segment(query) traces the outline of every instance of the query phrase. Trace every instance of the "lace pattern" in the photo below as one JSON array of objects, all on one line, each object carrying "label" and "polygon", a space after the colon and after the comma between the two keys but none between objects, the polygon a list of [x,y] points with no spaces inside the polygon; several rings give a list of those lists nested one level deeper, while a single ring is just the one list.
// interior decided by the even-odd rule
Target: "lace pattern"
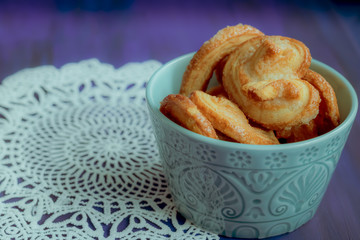
[{"label": "lace pattern", "polygon": [[151,60],[141,63],[129,63],[118,69],[93,59],[71,63],[59,69],[52,66],[44,66],[23,70],[5,79],[0,87],[0,174],[0,239],[196,239],[219,239],[219,237],[196,227],[176,212],[162,169],[145,103],[145,91],[146,83],[153,72],[161,66],[159,62]]}]

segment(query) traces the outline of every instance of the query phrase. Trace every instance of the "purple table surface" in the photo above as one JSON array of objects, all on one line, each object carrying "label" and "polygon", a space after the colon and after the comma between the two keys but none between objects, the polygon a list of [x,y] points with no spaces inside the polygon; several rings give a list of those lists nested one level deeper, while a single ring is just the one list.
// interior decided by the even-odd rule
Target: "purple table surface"
[{"label": "purple table surface", "polygon": [[[252,25],[269,35],[282,35],[295,38],[305,43],[311,51],[312,57],[331,66],[344,75],[352,84],[358,93],[360,89],[360,7],[357,3],[326,1],[319,2],[305,1],[288,2],[282,1],[192,1],[188,0],[176,1],[127,1],[0,1],[0,80],[24,68],[50,64],[59,67],[69,62],[76,62],[84,59],[97,58],[101,61],[119,67],[128,62],[139,62],[154,59],[164,63],[180,55],[197,50],[203,42],[211,37],[220,29],[226,26],[241,23]],[[296,231],[273,239],[360,239],[360,152],[359,148],[360,134],[360,120],[358,115],[339,163],[316,215],[312,220]]]}]

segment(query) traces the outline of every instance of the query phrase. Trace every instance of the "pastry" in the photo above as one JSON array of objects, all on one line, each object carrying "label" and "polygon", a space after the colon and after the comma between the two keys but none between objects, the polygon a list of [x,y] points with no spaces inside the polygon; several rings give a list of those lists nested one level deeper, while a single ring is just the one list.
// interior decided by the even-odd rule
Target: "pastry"
[{"label": "pastry", "polygon": [[[162,102],[160,110],[172,120],[192,131],[221,140],[250,144],[276,144],[303,141],[324,134],[339,125],[340,119],[336,96],[332,87],[321,75],[309,69],[311,61],[311,55],[309,49],[301,42],[291,38],[280,36],[268,36],[251,26],[239,24],[239,25],[224,28],[208,41],[207,40],[194,55],[184,73],[179,93],[167,96]],[[209,80],[215,74],[219,85],[208,89]]]},{"label": "pastry", "polygon": [[293,127],[289,129],[284,129],[276,132],[276,136],[279,138],[285,139],[287,143],[296,142],[310,139],[318,136],[330,131],[339,125],[340,121],[340,116],[336,96],[334,91],[330,84],[319,74],[309,69],[306,73],[303,79],[307,81],[315,87],[319,92],[321,100],[319,107],[319,113],[316,118],[312,120],[307,124],[302,125]]},{"label": "pastry", "polygon": [[290,128],[286,128],[281,130],[276,131],[276,137],[281,140],[284,140],[284,143],[290,143],[302,141],[310,139],[318,136],[318,127],[316,123],[315,124],[315,119],[314,119],[309,122],[309,123],[296,126]]},{"label": "pastry", "polygon": [[218,139],[217,135],[214,129],[208,119],[199,111],[197,107],[188,97],[178,94],[171,94],[166,97],[162,100],[160,107],[160,111],[167,117],[171,120],[189,130],[194,132],[211,138]]},{"label": "pastry", "polygon": [[310,66],[311,56],[307,47],[302,43],[294,39],[280,36],[260,36],[247,41],[230,54],[223,70],[222,80],[224,88],[231,100],[233,100],[249,118],[266,128],[276,130],[280,130],[309,123],[313,119],[317,116],[319,107],[320,99],[318,91],[307,81],[301,79],[305,74]]},{"label": "pastry", "polygon": [[316,124],[318,127],[318,134],[320,135],[325,133],[333,129],[339,125],[340,121],[340,116],[336,96],[334,91],[330,84],[326,81],[324,77],[317,73],[309,69],[306,73],[303,79],[307,81],[315,87],[319,91],[321,100],[319,108],[319,113],[315,120]]},{"label": "pastry", "polygon": [[216,130],[233,139],[240,143],[249,144],[263,144],[261,145],[279,144],[278,140],[275,136],[273,131],[266,131],[260,128],[252,127],[244,114],[239,108],[238,106],[231,101],[223,97],[212,96],[202,91],[193,91],[190,96],[191,100],[211,123]]},{"label": "pastry", "polygon": [[264,34],[253,26],[239,24],[234,26],[229,26],[219,31],[209,40],[205,42],[195,54],[191,60],[184,73],[180,90],[180,94],[187,96],[194,90],[201,90],[206,91],[209,81],[212,76],[214,70],[219,62],[230,53],[236,49],[240,45],[247,40],[257,36],[261,36]]}]

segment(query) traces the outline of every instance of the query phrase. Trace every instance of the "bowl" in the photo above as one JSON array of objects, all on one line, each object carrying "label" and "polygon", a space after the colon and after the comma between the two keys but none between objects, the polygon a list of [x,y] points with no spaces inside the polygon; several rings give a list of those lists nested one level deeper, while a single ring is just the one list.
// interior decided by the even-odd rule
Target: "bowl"
[{"label": "bowl", "polygon": [[[154,73],[147,85],[146,94],[147,103],[166,179],[176,208],[183,216],[201,228],[227,237],[250,238],[263,238],[282,234],[293,231],[309,221],[315,214],[338,162],[354,121],[358,107],[358,102],[356,93],[350,83],[340,74],[330,67],[316,60],[312,60],[311,69],[323,75],[333,87],[337,97],[341,119],[341,124],[333,130],[316,138],[300,142],[277,145],[257,145],[243,144],[212,139],[192,132],[172,122],[159,111],[160,103],[165,96],[179,92],[182,76],[194,53],[190,53],[164,64],[158,71]],[[210,84],[217,82],[213,77]]]}]

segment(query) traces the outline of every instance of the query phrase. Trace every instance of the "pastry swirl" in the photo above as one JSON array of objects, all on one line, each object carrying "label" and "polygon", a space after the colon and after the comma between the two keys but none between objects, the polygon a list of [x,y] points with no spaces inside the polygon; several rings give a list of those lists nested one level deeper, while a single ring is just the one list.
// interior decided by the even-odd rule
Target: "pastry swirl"
[{"label": "pastry swirl", "polygon": [[339,125],[340,121],[340,116],[336,96],[334,91],[330,84],[326,81],[324,77],[314,71],[309,69],[306,73],[303,79],[307,81],[315,87],[319,92],[321,100],[319,107],[319,113],[316,118],[312,120],[307,124],[291,127],[293,128],[280,130],[275,133],[278,138],[286,139],[287,142],[296,142],[306,140],[323,134],[330,131]]},{"label": "pastry swirl", "polygon": [[269,129],[278,130],[308,123],[315,118],[318,113],[320,98],[318,91],[308,82],[301,79],[307,71],[311,62],[311,56],[307,47],[299,41],[290,38],[279,36],[259,36],[243,43],[237,50],[230,54],[223,70],[222,79],[223,85],[231,100],[233,100],[249,118]]},{"label": "pastry swirl", "polygon": [[324,77],[317,73],[309,69],[306,73],[303,79],[307,81],[316,88],[319,92],[321,100],[319,107],[319,114],[312,120],[307,124],[296,126],[289,128],[276,131],[276,137],[286,139],[286,142],[297,142],[313,138],[321,135],[330,131],[336,127],[340,124],[340,115],[336,96],[334,90]]},{"label": "pastry swirl", "polygon": [[318,134],[320,135],[325,133],[337,127],[340,123],[340,115],[336,96],[334,90],[331,86],[326,80],[325,78],[318,73],[309,69],[306,73],[303,79],[307,81],[315,87],[319,91],[321,100],[319,108],[319,113],[315,120],[318,127]]},{"label": "pastry swirl", "polygon": [[184,73],[180,90],[180,93],[188,97],[193,90],[201,90],[205,91],[215,68],[220,61],[245,41],[254,37],[263,35],[263,33],[254,27],[247,25],[240,24],[233,26],[229,26],[219,31],[209,40],[205,42],[195,54],[191,60]]}]

